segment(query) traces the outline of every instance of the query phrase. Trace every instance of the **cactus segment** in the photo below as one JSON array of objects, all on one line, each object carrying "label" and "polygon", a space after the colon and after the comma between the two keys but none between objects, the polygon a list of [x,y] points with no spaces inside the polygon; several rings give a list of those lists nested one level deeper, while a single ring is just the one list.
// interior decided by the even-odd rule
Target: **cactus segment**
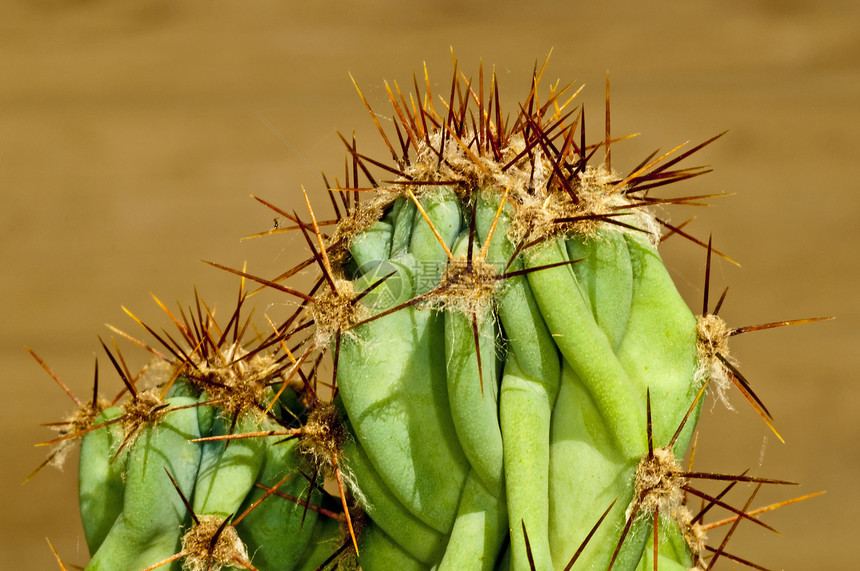
[{"label": "cactus segment", "polygon": [[[199,446],[188,441],[200,437],[195,408],[178,408],[166,413],[158,423],[144,428],[128,452],[126,477],[122,511],[87,567],[91,571],[115,569],[142,569],[171,556],[177,552],[180,544],[180,528],[188,519],[189,513],[167,474],[171,475],[184,495],[188,497],[192,494],[201,455]],[[185,397],[173,397],[166,403],[173,408],[194,405],[196,400]]]},{"label": "cactus segment", "polygon": [[[475,474],[492,494],[498,496],[501,491],[503,476],[503,447],[499,421],[498,406],[497,341],[495,316],[489,306],[468,315],[457,306],[445,309],[445,353],[447,389],[452,417],[460,444]],[[457,265],[470,263],[465,260],[468,238],[467,233],[462,233],[453,250]]]},{"label": "cactus segment", "polygon": [[571,266],[591,310],[595,321],[606,336],[613,350],[617,352],[620,344],[626,333],[630,316],[630,307],[633,290],[633,272],[625,237],[621,232],[611,231],[599,231],[595,237],[573,236],[566,241],[567,250],[571,260],[579,260]]},{"label": "cactus segment", "polygon": [[[448,403],[445,363],[436,357],[444,354],[444,316],[435,312],[407,307],[355,328],[342,342],[339,355],[338,388],[356,435],[376,470],[398,500],[416,517],[437,531],[447,534],[451,530],[468,465],[457,438]],[[408,282],[404,280],[388,280],[367,296],[370,303],[388,295],[394,299],[402,296],[389,291]],[[393,306],[381,305],[376,313],[381,313]]]},{"label": "cactus segment", "polygon": [[123,477],[127,452],[123,451],[116,457],[119,445],[122,440],[122,425],[118,423],[104,425],[109,421],[117,419],[122,415],[119,407],[112,407],[101,412],[93,421],[93,427],[102,426],[85,434],[82,439],[79,463],[79,502],[85,538],[91,555],[95,553],[122,511],[124,488]]},{"label": "cactus segment", "polygon": [[505,475],[512,551],[511,569],[531,569],[523,529],[530,530],[530,552],[536,568],[551,568],[551,549],[549,543],[549,479],[551,411],[556,398],[556,384],[551,385],[552,394],[541,381],[526,377],[519,367],[517,358],[510,353],[506,362],[501,388],[501,407],[500,418],[505,449],[504,453]]},{"label": "cactus segment", "polygon": [[362,531],[359,555],[359,563],[362,569],[388,569],[404,571],[427,571],[431,568],[422,564],[413,558],[379,528],[370,522]]},{"label": "cactus segment", "polygon": [[[318,480],[310,483],[301,473],[302,460],[296,439],[275,445],[269,438],[258,442],[266,447],[263,454],[265,461],[253,487],[236,513],[244,517],[236,524],[236,529],[245,544],[254,566],[260,569],[293,569],[304,559],[311,557],[313,553],[308,553],[319,520],[329,518],[320,518],[314,507],[321,503],[321,493],[315,486],[322,483]],[[301,503],[289,499],[281,494],[299,499]],[[266,422],[267,428],[275,428],[274,423]],[[268,492],[277,486],[274,495]],[[236,444],[241,441],[230,443],[230,449]]]},{"label": "cactus segment", "polygon": [[[596,531],[576,563],[583,568],[606,568],[617,544],[619,531],[624,527],[626,509],[633,497],[633,490],[630,484],[635,473],[636,461],[625,457],[588,388],[578,376],[571,365],[564,361],[559,394],[553,412],[550,450],[549,489],[549,538],[555,568],[562,568],[578,549],[603,511],[615,500],[615,505],[604,522]],[[625,542],[626,548],[638,553],[644,549],[643,530],[638,530],[631,537],[642,539],[636,547],[629,540]]]},{"label": "cactus segment", "polygon": [[467,478],[454,526],[443,557],[438,566],[439,571],[478,570],[488,571],[493,570],[507,535],[507,511],[503,489],[498,495],[489,491],[473,470]]},{"label": "cactus segment", "polygon": [[[527,274],[536,299],[553,338],[564,358],[588,387],[606,423],[610,425],[619,448],[626,457],[635,458],[645,450],[641,437],[644,432],[644,420],[633,388],[613,351],[609,340],[594,320],[587,298],[570,267],[560,266]],[[526,267],[533,269],[560,263],[569,260],[564,242],[556,240],[544,247],[533,250],[526,258]]]},{"label": "cactus segment", "polygon": [[[639,417],[642,417],[645,390],[650,388],[653,413],[653,441],[659,443],[669,442],[701,386],[695,379],[697,367],[696,346],[696,320],[676,289],[662,262],[653,247],[634,236],[626,235],[626,239],[633,269],[634,283],[630,314],[625,336],[617,352],[619,360],[626,372],[631,383],[639,390]],[[676,451],[681,456],[686,449],[698,416],[698,408],[684,426],[682,437],[676,441]]]},{"label": "cactus segment", "polygon": [[414,558],[427,565],[431,565],[439,560],[446,544],[446,537],[414,516],[396,499],[377,473],[360,444],[354,439],[350,439],[343,447],[345,467],[352,485],[353,493],[369,518],[397,544]]},{"label": "cactus segment", "polygon": [[[201,463],[194,489],[193,510],[196,515],[217,515],[225,519],[235,514],[252,488],[262,467],[267,446],[264,440],[253,438],[245,438],[227,442],[215,440],[202,443],[203,450]],[[256,430],[256,419],[248,414],[241,414],[237,420],[232,434],[241,434]],[[214,421],[210,436],[222,436],[229,433],[230,426],[228,420],[219,415]]]}]

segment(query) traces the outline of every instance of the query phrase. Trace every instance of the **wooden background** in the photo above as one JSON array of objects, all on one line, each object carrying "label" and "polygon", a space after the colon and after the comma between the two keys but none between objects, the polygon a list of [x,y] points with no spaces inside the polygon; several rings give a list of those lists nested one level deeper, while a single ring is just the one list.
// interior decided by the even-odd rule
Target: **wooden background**
[{"label": "wooden background", "polygon": [[[138,332],[120,305],[162,324],[150,292],[169,302],[192,303],[194,285],[209,302],[229,309],[237,281],[199,261],[206,258],[272,276],[296,259],[297,236],[240,242],[239,237],[273,227],[272,214],[249,198],[251,192],[286,207],[297,207],[301,184],[311,192],[323,189],[318,172],[341,173],[344,151],[334,131],[356,132],[361,146],[383,158],[375,131],[346,73],[350,71],[387,121],[383,78],[407,85],[425,61],[439,89],[449,83],[452,46],[463,70],[476,77],[478,60],[495,67],[509,108],[527,93],[532,66],[553,50],[546,77],[587,84],[581,100],[599,116],[605,72],[612,71],[613,132],[643,134],[614,148],[613,167],[629,170],[652,150],[731,132],[689,164],[711,163],[717,172],[685,184],[686,193],[737,192],[706,209],[678,209],[671,214],[676,223],[695,215],[691,230],[740,261],[743,268],[716,264],[712,290],[732,286],[721,315],[734,325],[834,314],[836,321],[750,335],[733,340],[733,353],[773,413],[787,444],[781,445],[735,392],[736,413],[707,404],[695,463],[703,470],[742,471],[803,482],[799,488],[762,491],[756,504],[821,490],[828,494],[764,517],[782,536],[742,523],[730,550],[772,569],[847,569],[856,563],[858,440],[858,232],[860,92],[860,4],[836,1],[762,0],[520,3],[382,0],[355,2],[101,0],[0,1],[0,252],[0,342],[4,414],[0,415],[3,451],[0,568],[55,569],[46,536],[68,564],[87,561],[77,513],[74,454],[64,473],[48,468],[23,487],[21,482],[46,454],[32,445],[52,435],[38,424],[59,420],[73,405],[24,351],[28,344],[81,396],[87,395],[105,322]],[[680,240],[668,241],[664,254],[687,301],[699,311],[705,251]],[[114,391],[119,382],[101,353],[103,380]],[[259,303],[258,316],[283,304],[274,298]],[[601,124],[592,120],[593,137],[600,137]]]}]

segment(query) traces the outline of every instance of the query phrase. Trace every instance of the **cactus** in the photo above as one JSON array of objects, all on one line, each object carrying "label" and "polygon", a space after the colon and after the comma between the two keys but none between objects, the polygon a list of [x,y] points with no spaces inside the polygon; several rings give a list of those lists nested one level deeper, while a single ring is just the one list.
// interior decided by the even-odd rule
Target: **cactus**
[{"label": "cactus", "polygon": [[[349,164],[343,182],[325,183],[335,218],[319,221],[305,192],[306,217],[257,199],[291,223],[263,234],[291,232],[306,243],[309,257],[272,279],[211,263],[242,278],[237,305],[225,324],[201,301],[176,315],[159,302],[179,334],[160,333],[135,318],[157,342],[155,347],[118,330],[113,331],[151,352],[154,361],[138,375],[129,372],[118,349],[104,348],[125,387],[112,402],[98,398],[98,368],[94,394],[62,428],[51,458],[59,457],[73,440],[80,439],[80,503],[91,569],[315,569],[360,566],[365,569],[709,569],[721,558],[751,564],[724,548],[741,519],[767,527],[749,506],[733,507],[722,496],[739,482],[787,486],[790,482],[756,476],[701,473],[682,467],[706,392],[715,390],[722,399],[734,384],[775,433],[772,416],[728,355],[728,337],[745,331],[815,321],[810,319],[731,329],[718,317],[720,302],[709,312],[708,288],[712,254],[725,255],[654,214],[656,206],[699,203],[709,197],[657,198],[657,189],[706,173],[706,168],[676,166],[720,135],[691,149],[650,156],[626,176],[612,171],[607,80],[606,137],[595,144],[585,143],[585,115],[556,84],[542,100],[538,70],[513,120],[503,119],[495,73],[486,92],[482,67],[476,83],[462,79],[456,68],[442,112],[435,109],[430,84],[406,98],[397,84],[386,86],[397,120],[388,135],[359,91],[394,161],[389,165],[360,153],[354,139],[346,140]],[[707,249],[703,314],[695,316],[678,293],[657,252],[658,243],[676,233]],[[242,318],[247,279],[282,293],[299,304],[286,320],[251,336],[248,318]],[[706,541],[704,513],[728,509],[726,538],[716,546]],[[727,489],[714,496],[694,487],[697,480],[724,480]],[[313,287],[304,291],[287,280],[314,274]]]}]

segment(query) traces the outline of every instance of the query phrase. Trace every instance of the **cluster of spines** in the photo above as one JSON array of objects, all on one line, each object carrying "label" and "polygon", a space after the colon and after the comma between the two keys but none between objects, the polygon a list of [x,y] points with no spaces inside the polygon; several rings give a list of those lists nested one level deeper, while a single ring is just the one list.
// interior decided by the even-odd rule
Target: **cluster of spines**
[{"label": "cluster of spines", "polygon": [[[177,317],[159,302],[182,336],[182,343],[140,322],[169,353],[163,353],[123,333],[158,358],[172,363],[174,374],[167,387],[181,374],[204,384],[215,395],[224,388],[213,372],[213,361],[228,369],[263,354],[269,362],[257,382],[273,386],[279,395],[290,382],[298,386],[308,408],[331,421],[329,400],[337,395],[337,367],[342,338],[357,327],[404,307],[437,304],[460,306],[472,320],[477,353],[480,357],[474,290],[485,288],[491,301],[495,285],[512,276],[549,267],[508,272],[511,263],[520,254],[557,234],[606,224],[641,233],[642,227],[625,222],[624,217],[659,204],[697,205],[714,195],[654,199],[651,190],[709,172],[702,167],[672,169],[677,163],[716,139],[720,134],[669,160],[677,148],[663,155],[652,154],[626,176],[615,176],[610,167],[612,139],[610,133],[608,80],[605,139],[594,145],[585,144],[585,110],[581,107],[570,126],[565,123],[576,111],[565,111],[573,98],[560,101],[570,86],[553,86],[547,101],[538,101],[538,87],[543,68],[534,72],[528,96],[513,120],[502,118],[497,77],[493,73],[487,100],[482,66],[476,86],[458,71],[457,63],[443,114],[435,111],[428,76],[423,97],[414,77],[415,94],[406,99],[397,84],[386,89],[398,120],[393,121],[399,151],[381,127],[365,97],[360,95],[393,158],[394,167],[359,153],[355,139],[342,138],[349,154],[343,184],[326,185],[335,218],[318,221],[307,197],[308,220],[257,197],[259,201],[294,224],[263,234],[300,231],[312,256],[271,280],[219,265],[211,264],[299,299],[298,307],[285,321],[240,350],[250,319],[240,324],[239,313],[245,299],[243,289],[229,323],[214,336],[212,312],[197,300],[197,318]],[[486,251],[475,252],[474,210],[470,222],[468,256],[457,261],[441,240],[452,268],[436,287],[380,314],[368,317],[359,302],[391,275],[383,276],[362,292],[355,292],[344,270],[351,241],[378,219],[398,197],[412,201],[432,228],[418,197],[440,186],[449,186],[474,208],[477,198],[467,193],[486,182],[507,183],[496,219],[507,199],[523,205],[541,175],[552,200],[564,203],[540,228],[532,217],[520,219],[515,251],[505,268],[481,271]],[[656,241],[678,234],[708,249],[705,296],[700,325],[700,348],[711,368],[703,378],[712,378],[718,370],[738,387],[772,429],[772,416],[726,353],[725,337],[748,331],[811,321],[803,320],[732,329],[713,326],[725,293],[711,314],[708,310],[708,278],[712,247],[662,218],[652,219],[668,231]],[[240,435],[235,438],[314,435],[303,448],[314,460],[315,470],[329,469],[337,481],[350,538],[343,546],[358,548],[344,476],[339,463],[339,444],[329,425],[314,424]],[[709,504],[688,521],[702,529],[701,518],[715,504],[734,513],[732,528],[723,544],[714,548],[710,565],[725,554],[725,543],[740,519],[756,520],[746,506],[740,510],[689,486],[685,479],[698,477],[731,481],[729,489],[738,482],[787,483],[750,477],[680,472],[674,464],[662,470],[681,480],[682,492],[699,496]],[[212,400],[232,414],[231,433],[239,414],[250,410],[264,416],[270,412],[253,391],[228,391]],[[80,411],[62,437],[49,443],[65,442],[94,428],[85,424],[101,406],[94,397],[92,403],[78,403]],[[307,293],[282,284],[286,280],[315,265],[320,272]],[[117,357],[102,343],[135,403],[141,398],[118,350]],[[617,203],[588,206],[588,184],[596,184],[618,197]],[[153,404],[126,430],[129,441],[138,426],[162,410]],[[645,486],[631,509],[630,523],[655,488]],[[320,380],[321,362],[331,353],[331,383]],[[603,165],[595,170],[588,163],[601,147],[605,152]],[[379,181],[370,171],[376,167],[397,180]],[[649,423],[647,462],[657,459],[651,439]],[[648,511],[657,521],[660,503],[656,500]],[[717,342],[704,334],[717,328]],[[359,172],[371,186],[359,185]],[[739,562],[760,568],[738,557],[729,556]],[[330,395],[320,397],[322,385]],[[477,118],[470,104],[477,103]]]}]

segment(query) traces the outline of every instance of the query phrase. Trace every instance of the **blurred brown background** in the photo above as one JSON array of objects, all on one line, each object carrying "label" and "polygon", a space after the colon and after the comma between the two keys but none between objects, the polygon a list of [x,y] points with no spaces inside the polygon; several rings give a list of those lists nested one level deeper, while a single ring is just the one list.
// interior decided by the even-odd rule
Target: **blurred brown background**
[{"label": "blurred brown background", "polygon": [[[527,93],[532,66],[553,50],[546,78],[587,84],[582,99],[592,111],[593,137],[599,137],[604,75],[612,71],[613,132],[643,134],[614,148],[614,167],[629,170],[651,151],[730,130],[728,135],[687,164],[712,164],[717,171],[682,187],[689,194],[732,192],[709,209],[681,208],[671,213],[676,223],[697,215],[689,229],[740,261],[743,267],[716,264],[712,290],[732,286],[721,315],[734,325],[834,314],[837,321],[735,337],[732,351],[773,413],[787,444],[780,444],[735,391],[736,412],[707,406],[696,459],[700,469],[753,473],[803,482],[799,488],[762,491],[755,505],[823,489],[828,494],[764,517],[783,534],[779,537],[742,523],[730,550],[774,569],[849,569],[856,565],[858,440],[858,213],[860,202],[860,4],[840,1],[740,0],[685,2],[456,2],[450,1],[290,2],[36,0],[0,3],[0,229],[2,322],[3,448],[0,569],[57,569],[44,537],[48,537],[68,564],[87,561],[78,520],[73,455],[64,473],[48,468],[22,488],[21,482],[47,452],[32,445],[52,435],[37,424],[59,420],[73,405],[24,351],[28,344],[82,397],[91,385],[94,355],[100,355],[103,383],[119,386],[95,336],[110,337],[105,322],[139,333],[120,305],[162,324],[149,292],[168,302],[192,303],[194,284],[209,302],[230,307],[237,281],[198,260],[211,259],[271,276],[287,266],[301,247],[295,236],[240,242],[239,237],[273,227],[273,215],[248,197],[252,193],[292,209],[301,186],[321,191],[319,172],[341,173],[344,152],[334,130],[356,131],[360,146],[382,157],[377,137],[346,73],[351,71],[377,110],[387,118],[383,78],[408,86],[425,60],[439,92],[449,83],[452,45],[463,70],[476,78],[479,58],[496,69],[509,108]],[[682,240],[671,240],[663,251],[683,294],[699,312],[705,251]],[[283,301],[276,298],[259,306],[259,314]]]}]

